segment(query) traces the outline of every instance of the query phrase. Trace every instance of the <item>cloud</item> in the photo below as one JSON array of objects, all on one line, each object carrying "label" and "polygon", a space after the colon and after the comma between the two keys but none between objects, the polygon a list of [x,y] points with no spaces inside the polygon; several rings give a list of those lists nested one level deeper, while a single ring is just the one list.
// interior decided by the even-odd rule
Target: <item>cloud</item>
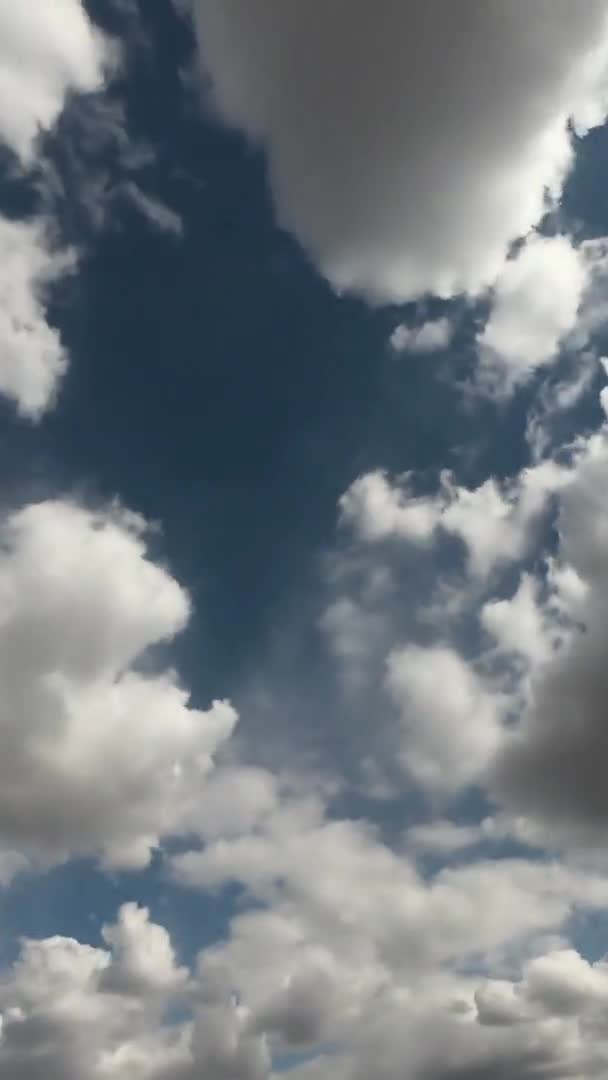
[{"label": "cloud", "polygon": [[402,302],[431,292],[446,298],[460,292],[477,293],[494,283],[512,241],[526,234],[544,216],[547,189],[557,197],[572,160],[570,121],[581,131],[603,119],[607,15],[604,0],[590,0],[580,12],[567,0],[549,0],[515,7],[500,0],[469,0],[464,7],[445,0],[424,8],[414,1],[388,0],[381,14],[363,0],[340,0],[311,14],[307,4],[271,0],[254,13],[246,0],[192,0],[201,56],[220,115],[264,147],[279,223],[294,233],[337,291],[354,290],[377,302]]},{"label": "cloud", "polygon": [[15,222],[0,216],[0,240],[3,256],[0,268],[0,391],[15,402],[20,413],[30,419],[37,419],[53,403],[58,387],[67,367],[67,358],[57,330],[48,323],[44,306],[44,294],[49,285],[73,266],[74,260],[71,253],[54,250],[42,222]]},{"label": "cloud", "polygon": [[410,645],[394,650],[388,659],[386,686],[399,708],[403,730],[400,757],[404,769],[419,785],[437,791],[454,791],[471,783],[482,770],[496,749],[500,732],[500,700],[487,689],[473,670],[454,650],[439,646],[422,647]]},{"label": "cloud", "polygon": [[[561,464],[548,458],[507,481],[485,480],[478,488],[466,489],[444,474],[436,493],[416,495],[414,476],[391,480],[381,471],[358,478],[341,500],[342,516],[365,545],[391,539],[429,549],[443,533],[463,541],[468,579],[456,578],[456,599],[463,601],[448,608],[449,596],[439,584],[433,610],[441,616],[441,634],[420,643],[420,624],[404,645],[394,644],[389,659],[387,686],[402,715],[403,735],[399,751],[406,773],[424,788],[434,792],[459,791],[471,781],[485,787],[514,817],[512,838],[534,846],[586,850],[601,845],[608,816],[608,801],[602,764],[606,753],[605,723],[607,618],[608,427],[605,421],[600,430],[561,449]],[[506,572],[510,565],[518,572],[516,586]],[[464,659],[463,633],[467,635],[466,653],[474,663]],[[540,533],[541,521],[553,527]]]},{"label": "cloud", "polygon": [[126,181],[116,189],[115,194],[121,196],[140,213],[149,224],[160,232],[177,237],[182,237],[184,228],[183,220],[179,213],[159,199],[146,193],[133,181]]},{"label": "cloud", "polygon": [[8,886],[20,873],[28,868],[29,864],[28,860],[24,854],[20,852],[11,850],[0,849],[0,889]]},{"label": "cloud", "polygon": [[71,91],[85,93],[99,89],[103,84],[106,72],[115,57],[115,50],[91,22],[80,0],[56,0],[51,4],[41,4],[34,0],[21,0],[17,6],[9,0],[0,0],[0,137],[18,156],[24,165],[30,166],[35,160],[35,145],[38,134],[53,127],[63,107],[66,96]]},{"label": "cloud", "polygon": [[490,316],[477,340],[481,355],[482,367],[479,376],[482,380],[494,380],[507,391],[536,368],[551,362],[566,335],[574,329],[585,290],[590,280],[590,269],[581,250],[574,247],[569,238],[562,236],[545,237],[533,234],[513,258],[506,262],[494,285]]},{"label": "cloud", "polygon": [[406,843],[421,852],[441,855],[445,856],[476,845],[482,840],[484,835],[482,826],[476,825],[464,825],[458,824],[448,819],[439,819],[413,826],[407,830],[405,837]]},{"label": "cloud", "polygon": [[416,327],[409,327],[404,324],[400,324],[393,330],[388,343],[394,351],[400,353],[404,352],[425,353],[445,349],[450,343],[453,331],[453,327],[449,319],[444,317],[433,321],[427,321]]},{"label": "cloud", "polygon": [[352,525],[362,540],[369,542],[378,541],[394,535],[403,537],[414,543],[427,543],[432,536],[438,524],[441,512],[441,502],[434,496],[414,496],[409,483],[412,474],[407,474],[399,485],[392,485],[384,471],[377,470],[358,477],[340,499],[339,503],[342,519]]},{"label": "cloud", "polygon": [[102,987],[115,993],[142,995],[173,993],[184,985],[188,974],[187,969],[178,967],[170,938],[164,927],[150,922],[149,911],[131,902],[121,907],[117,924],[104,927],[102,932],[103,940],[113,953],[113,963],[104,973],[101,980]]},{"label": "cloud", "polygon": [[474,998],[480,1023],[490,1026],[510,1026],[542,1020],[549,1017],[578,1020],[584,1033],[592,1037],[592,1027],[603,1029],[604,1039],[607,1034],[603,1015],[608,1001],[608,967],[603,960],[592,963],[582,957],[574,948],[563,948],[535,957],[525,964],[520,980],[514,982],[490,979],[479,988]]},{"label": "cloud", "polygon": [[560,640],[554,621],[549,619],[539,598],[539,589],[537,581],[531,575],[523,574],[516,592],[511,598],[487,601],[480,610],[480,621],[482,626],[495,640],[499,649],[511,655],[519,655],[526,659],[534,666],[541,664],[548,659]]},{"label": "cloud", "polygon": [[204,958],[203,971],[219,975],[242,992],[255,1010],[270,997],[275,978],[287,979],[296,964],[315,961],[349,985],[355,971],[359,974],[350,989],[361,994],[389,979],[430,977],[443,965],[483,956],[490,958],[500,949],[562,927],[577,904],[584,910],[604,906],[608,900],[608,885],[603,876],[554,863],[520,859],[482,860],[423,877],[410,857],[383,844],[369,822],[332,819],[308,799],[284,798],[281,807],[254,831],[211,841],[204,849],[175,855],[170,862],[177,881],[207,891],[238,881],[259,906],[234,918],[230,939],[214,946]]},{"label": "cloud", "polygon": [[[319,806],[287,800],[256,833],[210,843],[203,851],[180,854],[173,859],[174,872],[183,883],[207,890],[235,880],[245,886],[255,904],[234,916],[226,939],[203,950],[196,969],[202,995],[221,996],[230,987],[251,1012],[251,1030],[280,1039],[278,1047],[307,1046],[309,1063],[294,1072],[303,1079],[317,1076],[411,1078],[486,1076],[533,1077],[542,1063],[547,1078],[569,1075],[561,1065],[605,1059],[606,1048],[597,1032],[590,1041],[583,1007],[567,1016],[555,1005],[536,1012],[526,1006],[530,1018],[517,1039],[491,1027],[488,1005],[481,1020],[481,1001],[496,980],[483,971],[518,967],[523,952],[525,979],[529,957],[543,956],[535,942],[562,927],[576,908],[604,908],[608,895],[603,877],[553,862],[518,859],[485,860],[421,875],[409,857],[384,845],[368,824],[327,819]],[[322,1048],[327,1042],[334,1048],[329,1056]]]},{"label": "cloud", "polygon": [[147,556],[143,521],[118,509],[91,511],[71,501],[50,501],[27,506],[9,516],[2,525],[0,560],[0,835],[15,846],[26,845],[56,859],[73,852],[100,854],[112,865],[143,866],[161,837],[190,826],[197,811],[197,794],[212,768],[212,754],[231,733],[237,716],[229,705],[216,702],[207,713],[191,708],[172,671],[144,675],[136,666],[146,648],[171,639],[184,627],[189,615],[188,597],[174,579]]},{"label": "cloud", "polygon": [[533,461],[537,462],[543,459],[556,442],[555,429],[567,411],[573,409],[590,389],[598,373],[598,359],[590,348],[567,356],[568,369],[558,380],[548,379],[539,387],[528,414],[525,435]]},{"label": "cloud", "polygon": [[[92,946],[64,936],[23,940],[16,963],[0,977],[0,1072],[26,1080],[90,1080],[107,1076],[123,1080],[190,1080],[202,1075],[213,1080],[268,1080],[286,1047],[307,1048],[307,1064],[292,1070],[299,1078],[328,1075],[356,1080],[374,1074],[386,1080],[510,1076],[519,1080],[602,1075],[608,1061],[608,1042],[603,1018],[608,983],[604,963],[590,964],[571,948],[532,951],[511,976],[502,978],[422,966],[415,935],[422,939],[432,963],[476,940],[486,947],[506,932],[526,932],[564,919],[573,903],[605,904],[607,883],[549,865],[526,864],[517,859],[444,872],[426,886],[406,864],[353,823],[327,823],[314,835],[305,867],[300,865],[301,846],[290,856],[285,845],[283,902],[236,914],[226,940],[205,947],[192,971],[178,965],[168,931],[151,919],[149,911],[130,902],[120,908],[116,922],[103,928],[103,946]],[[322,859],[337,855],[336,878],[309,870],[316,840]],[[351,889],[365,864],[369,890]],[[386,949],[376,950],[388,930]]]},{"label": "cloud", "polygon": [[427,547],[441,531],[461,540],[466,549],[468,570],[473,577],[486,578],[498,564],[512,562],[524,557],[535,535],[535,530],[547,509],[551,497],[566,481],[568,471],[552,461],[545,461],[522,471],[514,480],[501,482],[490,477],[474,490],[456,484],[448,471],[441,474],[439,490],[432,495],[415,495],[412,488],[412,474],[406,474],[393,483],[384,472],[378,470],[358,477],[339,500],[342,520],[350,525],[360,539],[369,543],[396,538]]},{"label": "cloud", "polygon": [[325,637],[331,651],[341,665],[345,684],[354,688],[360,686],[365,680],[370,662],[381,646],[386,633],[385,620],[381,613],[370,610],[346,596],[341,596],[328,605],[319,621],[319,627]]},{"label": "cloud", "polygon": [[[188,973],[169,966],[173,959],[171,943],[164,928],[151,922],[148,910],[129,903],[120,910],[117,923],[104,931],[109,950],[88,946],[72,939],[59,937],[24,941],[18,962],[0,984],[1,1036],[0,1043],[0,1071],[27,1080],[90,1080],[102,1076],[125,1080],[187,1080],[203,1074],[211,1080],[256,1080],[269,1074],[269,1060],[265,1038],[247,1032],[247,1013],[228,1000],[197,1010],[188,1002],[182,977]],[[125,983],[124,958],[140,954],[146,977]],[[162,1021],[168,1007],[186,1017],[182,1020]]]},{"label": "cloud", "polygon": [[605,710],[608,691],[606,678],[607,596],[608,478],[608,437],[605,429],[581,444],[580,453],[567,485],[561,490],[558,526],[560,535],[555,584],[567,587],[558,598],[563,617],[569,618],[571,629],[569,640],[546,665],[541,665],[533,675],[528,708],[508,739],[496,765],[496,786],[507,800],[553,829],[573,830],[581,843],[581,831],[590,840],[597,829],[602,836],[608,816],[608,802],[602,764],[606,748]]}]

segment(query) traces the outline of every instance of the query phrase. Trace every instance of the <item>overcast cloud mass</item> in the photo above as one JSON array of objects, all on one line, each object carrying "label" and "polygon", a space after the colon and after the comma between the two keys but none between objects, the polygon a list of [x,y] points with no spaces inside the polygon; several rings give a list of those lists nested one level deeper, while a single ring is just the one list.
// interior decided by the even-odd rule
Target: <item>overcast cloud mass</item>
[{"label": "overcast cloud mass", "polygon": [[608,1074],[608,790],[605,784],[608,615],[608,3],[604,0],[458,0],[307,3],[303,0],[55,0],[47,5],[0,0],[0,993],[0,1080],[603,1080]]}]

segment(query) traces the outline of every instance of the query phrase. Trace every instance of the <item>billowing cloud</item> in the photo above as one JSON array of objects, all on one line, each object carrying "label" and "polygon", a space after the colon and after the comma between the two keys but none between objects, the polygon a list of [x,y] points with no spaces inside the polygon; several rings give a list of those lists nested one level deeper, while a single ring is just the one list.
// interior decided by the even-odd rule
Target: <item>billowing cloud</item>
[{"label": "billowing cloud", "polygon": [[512,241],[527,234],[544,214],[547,191],[557,196],[572,160],[570,123],[580,131],[602,120],[606,106],[603,82],[608,28],[605,0],[590,0],[576,10],[569,0],[542,0],[530,5],[513,5],[504,0],[444,0],[425,7],[412,0],[386,0],[381,15],[364,0],[341,0],[312,11],[306,2],[270,0],[254,12],[247,0],[192,0],[202,58],[220,114],[266,148],[270,181],[280,224],[292,231],[337,290],[355,290],[376,301],[402,301],[430,292],[446,297],[461,292],[476,293],[494,283]]},{"label": "billowing cloud", "polygon": [[505,389],[510,388],[534,369],[551,361],[564,337],[574,329],[585,290],[590,280],[590,268],[582,250],[575,248],[566,236],[541,237],[533,235],[516,255],[506,262],[495,284],[490,316],[478,339],[482,360],[482,377],[495,380]]},{"label": "billowing cloud", "polygon": [[65,500],[28,505],[7,518],[2,527],[0,561],[0,837],[16,846],[23,845],[59,858],[71,851],[101,853],[107,862],[118,865],[145,865],[160,837],[190,825],[196,814],[198,792],[212,768],[212,754],[233,729],[237,717],[229,705],[217,702],[207,713],[193,709],[171,670],[153,676],[137,669],[137,661],[150,646],[170,639],[184,627],[189,615],[188,597],[174,579],[146,555],[143,521],[126,512],[112,509],[93,512]]},{"label": "billowing cloud", "polygon": [[81,0],[56,0],[51,4],[41,4],[34,0],[22,0],[16,5],[9,0],[0,0],[0,140],[7,144],[27,166],[33,163],[37,134],[51,128],[57,120],[69,92],[91,92],[103,86],[106,69],[113,59],[114,49],[92,23]]},{"label": "billowing cloud", "polygon": [[229,882],[240,882],[263,906],[235,917],[230,941],[215,945],[204,958],[204,970],[240,989],[254,1007],[270,998],[277,973],[287,980],[295,962],[316,965],[342,979],[353,993],[362,993],[404,974],[430,977],[442,965],[495,953],[502,948],[562,928],[575,906],[593,909],[608,902],[608,882],[600,875],[552,863],[513,858],[494,861],[487,859],[443,870],[425,879],[409,856],[383,844],[369,823],[328,818],[320,805],[301,799],[288,799],[254,831],[212,841],[202,849],[173,856],[173,874],[182,883],[202,889],[215,889]]},{"label": "billowing cloud", "polygon": [[517,591],[510,599],[490,600],[481,608],[480,619],[482,625],[494,639],[499,649],[513,656],[519,655],[536,665],[548,659],[559,641],[559,633],[554,621],[548,618],[538,595],[539,591],[538,584],[533,576],[525,574],[521,578]]},{"label": "billowing cloud", "polygon": [[416,495],[413,490],[413,478],[409,473],[393,482],[380,470],[358,477],[340,499],[341,519],[351,525],[362,540],[369,543],[395,538],[426,547],[442,531],[461,540],[465,547],[469,572],[475,577],[484,578],[499,564],[518,560],[525,556],[552,495],[566,482],[567,471],[549,460],[525,470],[513,480],[500,483],[491,477],[473,490],[457,484],[448,472],[441,474],[439,492],[428,495]]},{"label": "billowing cloud", "polygon": [[[228,999],[197,1009],[188,998],[187,971],[176,966],[170,939],[164,928],[151,922],[147,909],[129,903],[120,910],[117,923],[104,929],[104,938],[110,949],[96,948],[66,937],[24,941],[18,962],[0,984],[0,1071],[27,1080],[93,1080],[102,1076],[122,1080],[187,1080],[203,1074],[211,1079],[257,1080],[269,1074],[269,1056],[264,1037],[247,1031],[247,1013]],[[183,1021],[163,1022],[162,1016],[169,1006],[186,1017]],[[137,978],[124,968],[138,958]]]},{"label": "billowing cloud", "polygon": [[399,710],[402,728],[400,759],[405,771],[422,786],[438,791],[454,791],[471,783],[482,770],[496,749],[500,731],[500,699],[489,691],[475,672],[454,650],[439,646],[424,647],[409,645],[396,650],[388,657],[387,687]]},{"label": "billowing cloud", "polygon": [[[125,903],[114,924],[103,929],[105,947],[87,945],[71,938],[25,939],[16,962],[0,981],[0,1071],[23,1080],[90,1080],[106,1077],[122,1080],[190,1080],[203,1075],[211,1080],[267,1080],[272,1073],[272,1057],[288,1047],[307,1047],[306,1064],[292,1069],[298,1080],[329,1075],[349,1080],[372,1076],[388,1080],[462,1080],[466,1077],[560,1080],[603,1077],[608,1061],[608,1035],[604,1018],[608,989],[605,963],[590,963],[571,947],[537,952],[510,978],[441,974],[430,980],[404,975],[380,983],[359,969],[345,970],[317,945],[292,937],[287,976],[283,975],[286,939],[279,920],[265,931],[263,911],[258,913],[259,946],[236,925],[234,939],[244,971],[247,967],[246,946],[262,980],[272,985],[271,995],[262,1000],[253,983],[237,995],[219,977],[216,948],[205,949],[194,972],[178,967],[167,930],[152,921],[147,909]],[[146,978],[124,982],[124,954],[145,956]]]}]

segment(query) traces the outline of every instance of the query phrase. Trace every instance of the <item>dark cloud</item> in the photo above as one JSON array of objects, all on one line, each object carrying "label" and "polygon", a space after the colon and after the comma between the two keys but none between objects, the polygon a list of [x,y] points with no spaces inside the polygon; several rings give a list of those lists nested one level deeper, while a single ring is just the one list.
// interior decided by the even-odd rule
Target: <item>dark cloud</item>
[{"label": "dark cloud", "polygon": [[363,0],[339,0],[313,7],[300,0],[271,0],[254,7],[246,0],[193,0],[203,61],[211,78],[215,100],[222,115],[267,149],[269,176],[281,225],[294,232],[336,289],[353,289],[379,301],[402,301],[430,291],[445,297],[460,291],[476,292],[493,280],[512,241],[529,230],[543,215],[547,188],[558,192],[571,161],[569,118],[581,129],[603,118],[597,77],[604,65],[603,49],[608,31],[604,0],[590,0],[582,7],[565,0],[538,0],[533,4],[512,4],[505,0],[438,0],[429,6],[413,0],[384,0],[381,10]]}]

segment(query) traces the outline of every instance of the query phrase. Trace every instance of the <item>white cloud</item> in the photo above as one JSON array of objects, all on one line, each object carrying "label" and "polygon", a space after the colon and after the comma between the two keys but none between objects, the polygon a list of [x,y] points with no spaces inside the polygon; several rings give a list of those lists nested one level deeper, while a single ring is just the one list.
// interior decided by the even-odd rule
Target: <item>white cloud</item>
[{"label": "white cloud", "polygon": [[480,986],[474,997],[480,1023],[491,1026],[507,1026],[543,1020],[549,1018],[574,1021],[580,1035],[587,1038],[601,1034],[604,1045],[608,1034],[605,1025],[604,1015],[608,999],[608,967],[603,960],[592,964],[572,948],[562,948],[532,958],[524,967],[521,978],[516,982],[490,979]]},{"label": "white cloud", "polygon": [[[402,759],[410,776],[432,790],[458,789],[475,778],[519,818],[513,835],[522,842],[553,848],[565,845],[583,852],[602,843],[608,812],[603,764],[606,747],[604,716],[608,689],[606,677],[608,500],[608,429],[605,424],[597,434],[580,438],[567,448],[569,465],[547,460],[523,471],[516,479],[500,484],[490,478],[473,491],[457,486],[445,475],[437,495],[413,496],[411,478],[393,484],[382,472],[359,478],[342,499],[342,514],[366,543],[394,537],[429,545],[443,532],[463,540],[472,581],[460,585],[469,605],[457,610],[450,626],[455,648],[445,649],[445,636],[423,649],[412,644],[392,652],[388,681],[396,701],[401,701],[404,732]],[[502,731],[485,721],[470,679],[477,679],[459,654],[457,620],[463,612],[473,615],[479,628],[491,636],[494,646],[477,658],[476,670],[492,672],[493,685],[507,696],[489,701],[490,706],[513,721]],[[522,561],[531,553],[551,497],[558,537],[546,531],[535,569],[522,574],[514,592],[488,596],[488,589],[505,587],[493,569]],[[445,635],[445,605],[441,633]]]},{"label": "white cloud", "polygon": [[[511,860],[446,871],[425,884],[408,865],[354,823],[325,823],[308,834],[294,830],[295,850],[290,853],[288,836],[281,847],[282,901],[235,915],[227,940],[205,947],[193,972],[178,966],[169,934],[142,908],[125,903],[115,924],[103,929],[104,947],[94,947],[70,938],[25,939],[15,965],[0,978],[0,1072],[27,1080],[135,1080],[191,1080],[202,1075],[213,1080],[268,1080],[272,1056],[290,1047],[306,1047],[309,1065],[293,1070],[296,1076],[330,1075],[357,1080],[373,1074],[373,1061],[382,1061],[382,1080],[428,1080],[432,1077],[503,1076],[526,1080],[540,1074],[551,1080],[570,1075],[601,1076],[608,1060],[605,1024],[602,1020],[608,983],[603,964],[590,965],[571,949],[529,952],[520,971],[502,979],[447,970],[441,963],[455,955],[464,959],[468,948],[492,949],[497,942],[561,923],[575,904],[595,906],[607,902],[607,883],[554,866]],[[335,874],[325,875],[326,860],[335,860]],[[578,1071],[563,1071],[565,1061],[579,1065]],[[367,872],[365,891],[360,888],[361,871]],[[523,1025],[516,1038],[507,1028]],[[315,868],[315,847],[322,863]]]},{"label": "white cloud", "polygon": [[[540,1060],[545,1064],[544,1076],[558,1078],[566,1050],[582,1062],[589,1039],[582,1007],[563,1023],[575,1022],[574,1033],[562,1028],[563,1009],[548,1007],[539,1014],[524,1002],[530,1025],[516,1041],[493,1030],[488,1000],[491,986],[481,975],[462,975],[473,964],[476,971],[519,967],[518,957],[540,956],[537,943],[560,930],[575,909],[603,908],[608,898],[608,887],[603,877],[552,862],[517,859],[485,860],[422,877],[407,856],[388,849],[364,823],[326,820],[319,805],[286,803],[254,834],[213,842],[202,851],[175,856],[173,870],[182,882],[205,889],[239,880],[259,904],[233,917],[228,937],[204,950],[198,963],[199,994],[215,1000],[231,988],[251,1010],[252,1029],[279,1037],[279,1046],[308,1046],[311,1061],[295,1075],[360,1077],[371,1075],[378,1033],[382,1030],[382,1077],[444,1077],[478,1075],[532,1077]],[[593,1054],[605,1053],[603,1040],[593,1036]],[[481,826],[478,837],[467,836],[467,844],[493,831]],[[533,964],[525,964],[523,977],[532,981]],[[321,1046],[328,1042],[335,1048],[328,1059]],[[450,1072],[454,1062],[462,1059],[462,1072]],[[520,995],[510,987],[511,999]]]},{"label": "white cloud", "polygon": [[384,846],[368,823],[325,818],[323,809],[309,802],[289,799],[254,832],[209,842],[204,849],[174,856],[171,865],[178,881],[202,889],[216,889],[229,882],[240,882],[262,906],[235,917],[230,939],[204,953],[202,970],[240,990],[255,1009],[270,996],[276,978],[288,978],[294,964],[313,961],[350,973],[359,972],[351,990],[366,994],[369,988],[395,978],[431,977],[441,965],[493,953],[504,947],[561,928],[577,904],[583,909],[601,907],[608,902],[608,885],[602,876],[553,863],[517,859],[489,860],[439,871],[434,877],[422,878],[411,858]]},{"label": "white cloud", "polygon": [[386,685],[399,710],[403,729],[400,757],[403,767],[417,783],[434,791],[454,791],[474,781],[495,751],[499,740],[500,700],[487,689],[476,674],[455,651],[442,646],[422,647],[409,645],[394,651],[389,657]]},{"label": "white cloud", "polygon": [[445,349],[450,343],[452,336],[453,328],[449,319],[445,317],[434,320],[430,320],[416,327],[409,327],[404,324],[399,324],[393,331],[388,342],[395,352],[413,352],[425,353]]},{"label": "white cloud", "polygon": [[410,487],[411,474],[401,477],[399,485],[392,485],[383,471],[378,470],[358,477],[340,499],[339,503],[342,519],[352,525],[363,540],[370,542],[378,541],[396,535],[417,543],[426,543],[432,536],[440,517],[440,504],[435,496],[415,496]]},{"label": "white cloud", "polygon": [[168,934],[164,927],[150,922],[148,910],[128,902],[121,908],[118,923],[104,927],[102,932],[103,940],[113,953],[113,964],[103,972],[102,987],[115,993],[142,995],[172,993],[184,986],[188,975],[187,969],[177,967],[174,951]]},{"label": "white cloud", "polygon": [[529,5],[510,5],[501,0],[471,0],[465,11],[448,0],[422,7],[416,0],[389,0],[381,14],[363,0],[340,0],[311,14],[308,4],[269,0],[260,12],[244,0],[193,0],[201,53],[221,115],[266,147],[270,182],[280,223],[296,235],[337,290],[354,289],[375,300],[400,302],[429,292],[445,297],[464,291],[475,293],[494,283],[512,241],[527,234],[544,214],[546,191],[558,195],[572,159],[569,118],[580,131],[602,120],[605,110],[606,5],[602,0],[589,0],[581,10],[566,0],[545,0]]},{"label": "white cloud", "polygon": [[40,131],[48,130],[55,124],[69,92],[90,92],[102,87],[106,70],[113,58],[114,50],[89,19],[81,0],[55,0],[51,3],[40,3],[36,0],[20,0],[17,5],[10,0],[0,0],[0,138],[28,165],[33,164],[36,139]]},{"label": "white cloud", "polygon": [[[30,1080],[97,1080],[102,1077],[117,1080],[185,1080],[203,1075],[211,1080],[256,1080],[269,1074],[269,1058],[265,1038],[248,1032],[248,1012],[226,999],[198,1010],[188,1003],[182,976],[187,974],[172,966],[173,950],[165,929],[151,922],[148,911],[129,904],[121,908],[117,924],[104,932],[111,950],[96,948],[62,937],[25,941],[16,965],[0,984],[1,1037],[0,1042],[0,1072]],[[140,954],[146,977],[125,982],[125,959]],[[163,1014],[170,1007],[185,1019],[163,1022]]]},{"label": "white cloud", "polygon": [[574,247],[569,238],[562,236],[545,237],[533,234],[516,255],[506,262],[495,283],[489,319],[477,339],[481,352],[482,365],[480,378],[495,378],[508,389],[534,369],[551,361],[565,336],[574,329],[585,289],[590,279],[590,272],[582,251]]},{"label": "white cloud", "polygon": [[143,651],[158,642],[171,639],[185,625],[190,610],[187,596],[169,574],[147,557],[142,520],[119,510],[91,512],[72,502],[52,501],[25,507],[8,518],[2,526],[0,561],[0,836],[16,845],[24,844],[59,858],[70,851],[102,853],[107,862],[118,865],[144,865],[162,836],[190,826],[196,816],[198,792],[212,766],[212,754],[233,729],[237,717],[229,705],[217,702],[207,713],[189,707],[187,692],[179,687],[172,672],[144,676],[135,666]]},{"label": "white cloud", "polygon": [[67,358],[61,343],[59,332],[48,324],[44,307],[44,289],[74,264],[71,253],[53,251],[42,222],[12,222],[0,216],[0,240],[3,256],[0,268],[0,391],[15,402],[20,413],[31,419],[37,419],[52,403],[67,366]]},{"label": "white cloud", "polygon": [[550,498],[565,481],[566,472],[550,460],[525,470],[513,481],[500,484],[491,478],[472,490],[454,486],[450,487],[450,500],[441,519],[442,527],[462,540],[467,550],[470,573],[478,577],[488,576],[496,564],[516,561],[524,557],[534,539],[537,527],[547,508]]},{"label": "white cloud", "polygon": [[522,559],[534,538],[536,527],[547,508],[550,497],[566,482],[568,471],[549,460],[524,470],[513,480],[500,483],[491,477],[474,490],[457,485],[449,473],[442,474],[439,491],[432,495],[413,495],[409,473],[392,484],[384,472],[376,471],[357,478],[340,500],[341,517],[352,526],[359,537],[366,542],[375,542],[393,537],[405,539],[413,543],[428,545],[440,530],[460,539],[465,544],[469,572],[475,577],[486,578],[497,565]]},{"label": "white cloud", "polygon": [[480,611],[480,621],[483,628],[491,634],[500,649],[512,655],[520,655],[535,666],[547,660],[560,639],[557,628],[548,616],[539,598],[537,581],[530,575],[524,574],[514,595],[508,599],[494,600],[486,602]]}]

